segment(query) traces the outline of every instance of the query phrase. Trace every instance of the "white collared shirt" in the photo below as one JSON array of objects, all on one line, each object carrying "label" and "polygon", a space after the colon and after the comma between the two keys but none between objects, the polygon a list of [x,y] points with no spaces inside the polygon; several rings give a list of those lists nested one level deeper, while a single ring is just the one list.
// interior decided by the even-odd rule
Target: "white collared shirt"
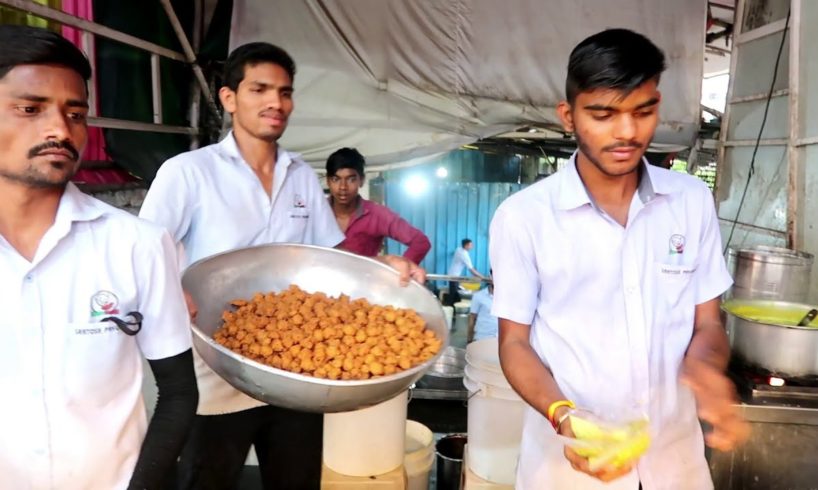
[{"label": "white collared shirt", "polygon": [[620,416],[635,409],[650,416],[653,442],[633,473],[606,485],[572,469],[563,456],[563,446],[544,417],[529,407],[526,416],[516,488],[528,490],[574,488],[635,490],[640,479],[644,489],[703,490],[713,487],[704,454],[703,438],[692,393],[678,382],[680,366],[692,336],[695,306],[719,296],[732,284],[723,259],[717,218],[710,190],[696,178],[647,165],[629,211],[627,227],[622,227],[594,205],[578,175],[573,156],[570,164],[556,174],[508,198],[498,209],[491,225],[490,259],[494,270],[495,293],[493,311],[496,316],[532,326],[529,341],[551,371],[564,394],[578,405],[607,416]]},{"label": "white collared shirt", "polygon": [[458,247],[454,253],[448,271],[448,275],[453,276],[460,276],[470,271],[473,267],[472,262],[467,250],[462,247]]},{"label": "white collared shirt", "polygon": [[[268,196],[257,176],[242,157],[232,133],[219,143],[175,156],[162,165],[148,192],[139,216],[164,226],[182,248],[183,268],[198,260],[223,252],[245,247],[273,243],[296,243],[333,247],[342,242],[344,238],[313,169],[296,155],[279,148],[274,173],[272,195]],[[236,390],[214,372],[196,354],[195,363],[200,395],[198,413],[205,415],[230,413],[264,405]]]},{"label": "white collared shirt", "polygon": [[491,313],[493,299],[493,295],[489,290],[488,286],[473,294],[471,300],[470,313],[476,315],[474,339],[475,341],[487,338],[493,338],[498,336],[498,318]]},{"label": "white collared shirt", "polygon": [[[0,489],[106,490],[127,488],[148,426],[142,394],[142,356],[150,360],[171,357],[191,348],[189,321],[182,294],[174,244],[164,230],[83,194],[70,183],[61,199],[55,221],[43,237],[32,262],[27,261],[0,235],[0,394]],[[136,311],[143,315],[142,330],[134,336],[125,335],[106,317],[113,316],[128,320],[128,313]]]}]

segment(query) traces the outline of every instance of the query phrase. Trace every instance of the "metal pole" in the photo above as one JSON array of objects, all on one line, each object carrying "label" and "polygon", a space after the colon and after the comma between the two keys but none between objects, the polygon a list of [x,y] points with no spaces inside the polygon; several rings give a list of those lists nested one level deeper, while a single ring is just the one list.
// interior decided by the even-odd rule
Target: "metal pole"
[{"label": "metal pole", "polygon": [[[203,27],[203,0],[194,0],[194,20],[192,41],[194,50],[198,54],[200,49]],[[200,110],[202,93],[199,84],[194,81],[191,85],[191,101],[189,113],[189,117],[190,125],[198,130],[200,122]],[[193,150],[199,148],[201,141],[201,136],[198,132],[191,137],[190,149]]]},{"label": "metal pole", "polygon": [[788,165],[787,202],[787,247],[794,249],[803,249],[805,222],[801,207],[805,205],[806,189],[806,149],[795,144],[802,135],[801,116],[801,83],[802,43],[801,17],[802,7],[802,0],[791,0],[790,5],[790,11],[789,33],[785,30],[781,36],[789,36],[789,144],[787,150]]},{"label": "metal pole", "polygon": [[151,132],[162,133],[179,134],[194,135],[197,131],[195,128],[180,126],[161,125],[157,124],[123,120],[119,119],[95,117],[88,117],[88,126],[110,129],[116,129]]},{"label": "metal pole", "polygon": [[58,22],[66,26],[72,27],[135,47],[172,59],[185,62],[187,58],[182,54],[155,44],[87,20],[76,17],[29,0],[0,0],[0,5],[5,5],[15,9],[30,13],[44,19]]},{"label": "metal pole", "polygon": [[161,83],[160,60],[159,56],[152,53],[151,58],[152,106],[153,108],[153,122],[156,124],[162,124],[162,96]]},{"label": "metal pole", "polygon": [[[726,160],[728,153],[725,144],[728,140],[728,133],[731,114],[731,100],[733,100],[733,94],[735,83],[735,77],[738,55],[738,45],[735,40],[741,33],[744,20],[744,16],[745,0],[737,0],[734,21],[734,40],[730,62],[730,79],[728,84],[727,101],[722,119],[719,139],[717,169],[713,193],[716,199],[715,203],[718,212],[720,201],[720,197],[724,191],[721,188],[725,178],[723,174],[732,169],[727,169]],[[729,155],[732,157],[732,149]]]},{"label": "metal pole", "polygon": [[88,114],[91,118],[97,116],[96,88],[97,74],[94,52],[93,35],[88,31],[81,31],[81,42],[82,48],[88,59],[92,69],[92,77],[88,86],[89,100],[89,110]]},{"label": "metal pole", "polygon": [[161,3],[175,32],[189,63],[190,63],[203,94],[210,108],[218,118],[219,113],[214,101],[205,77],[201,68],[197,63],[195,54],[192,47],[189,42],[182,26],[171,4],[170,0],[160,0]]}]

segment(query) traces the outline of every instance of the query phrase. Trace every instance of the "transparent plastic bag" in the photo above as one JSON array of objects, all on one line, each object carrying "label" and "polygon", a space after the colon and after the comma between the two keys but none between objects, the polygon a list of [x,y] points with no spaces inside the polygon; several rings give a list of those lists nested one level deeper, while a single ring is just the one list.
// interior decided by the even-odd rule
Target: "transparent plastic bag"
[{"label": "transparent plastic bag", "polygon": [[572,448],[578,455],[589,459],[589,469],[594,472],[605,469],[618,469],[635,462],[648,450],[651,440],[648,417],[644,415],[635,415],[616,420],[609,417],[602,417],[586,410],[580,409],[572,409],[568,414],[568,420],[576,438],[571,438],[559,435],[560,440],[567,446]]}]

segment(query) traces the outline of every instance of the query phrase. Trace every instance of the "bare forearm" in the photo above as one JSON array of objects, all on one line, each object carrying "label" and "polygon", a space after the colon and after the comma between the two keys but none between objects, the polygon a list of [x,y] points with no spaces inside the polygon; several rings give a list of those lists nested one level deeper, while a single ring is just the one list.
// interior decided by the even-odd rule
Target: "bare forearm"
[{"label": "bare forearm", "polygon": [[469,269],[473,276],[483,279],[485,279],[485,276],[484,276],[478,271],[474,268],[470,268],[472,269]]},{"label": "bare forearm", "polygon": [[697,325],[687,351],[686,357],[692,357],[705,362],[711,366],[721,371],[726,370],[730,356],[730,350],[728,338],[724,329],[719,321],[710,320],[706,325]]},{"label": "bare forearm", "polygon": [[[554,402],[565,399],[551,372],[543,363],[526,338],[520,338],[511,340],[505,340],[501,339],[499,351],[502,369],[512,387],[526,402],[546,417],[549,406]],[[503,323],[508,320],[501,320],[501,336],[503,336]]]}]

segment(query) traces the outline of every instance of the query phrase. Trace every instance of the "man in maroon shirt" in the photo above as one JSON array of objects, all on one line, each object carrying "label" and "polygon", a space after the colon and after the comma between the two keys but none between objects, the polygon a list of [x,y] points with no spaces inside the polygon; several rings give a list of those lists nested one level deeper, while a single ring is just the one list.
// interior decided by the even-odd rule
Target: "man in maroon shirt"
[{"label": "man in maroon shirt", "polygon": [[377,256],[383,244],[384,238],[389,237],[407,246],[404,257],[419,264],[431,248],[431,244],[426,235],[386,207],[360,197],[358,191],[364,180],[365,158],[354,148],[342,148],[330,155],[326,164],[327,179],[331,195],[330,203],[340,228],[345,234],[346,238],[339,246],[343,249],[361,255],[372,257]]}]

